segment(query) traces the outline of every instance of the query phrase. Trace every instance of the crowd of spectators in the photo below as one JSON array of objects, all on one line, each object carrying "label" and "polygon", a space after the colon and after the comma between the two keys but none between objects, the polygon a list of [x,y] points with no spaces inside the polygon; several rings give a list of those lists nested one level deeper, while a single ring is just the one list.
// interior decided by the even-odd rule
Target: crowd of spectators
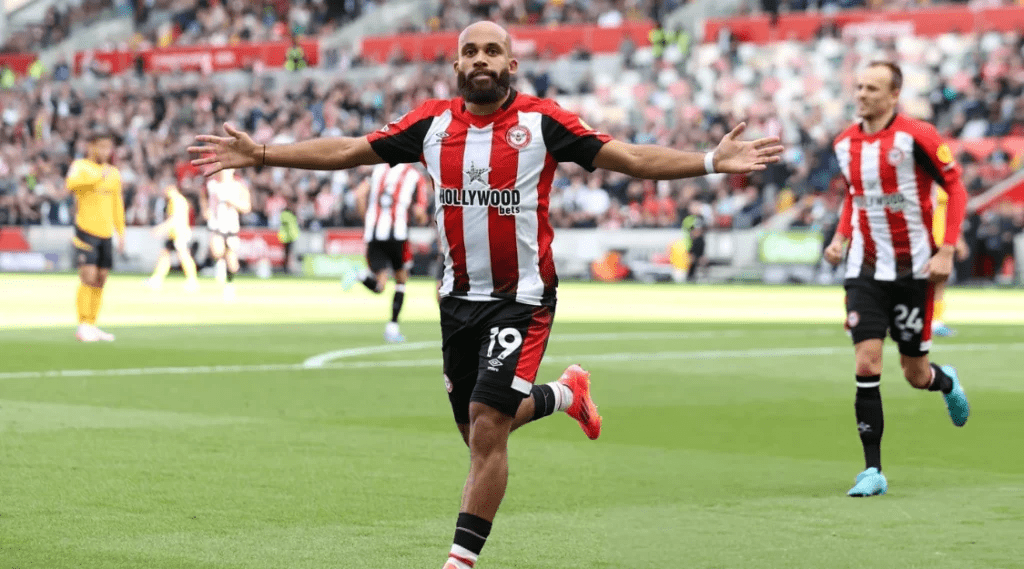
[{"label": "crowd of spectators", "polygon": [[[588,173],[574,165],[560,165],[553,184],[550,213],[556,227],[677,227],[689,215],[700,215],[711,228],[750,228],[775,213],[796,206],[796,225],[825,230],[834,224],[843,186],[831,147],[832,138],[852,119],[853,78],[859,65],[883,55],[899,59],[905,70],[902,110],[931,120],[946,137],[1024,136],[1024,40],[1019,33],[944,36],[936,40],[905,37],[894,40],[841,37],[825,30],[815,41],[755,46],[735,42],[727,36],[665,61],[631,57],[616,70],[586,74],[573,87],[562,82],[560,62],[525,60],[514,86],[522,92],[552,97],[619,140],[699,150],[711,148],[735,123],[747,122],[746,137],[780,136],[788,147],[782,163],[750,176],[716,175],[687,180],[650,183],[607,172]],[[233,93],[215,87],[216,77],[185,75],[150,77],[128,74],[104,80],[101,97],[81,97],[69,83],[47,79],[30,88],[0,92],[0,223],[69,223],[70,206],[61,179],[71,159],[82,154],[82,134],[97,124],[124,133],[116,161],[124,173],[129,224],[150,225],[162,217],[161,187],[176,182],[196,203],[202,180],[188,165],[184,149],[197,133],[214,131],[228,120],[251,132],[258,142],[284,142],[318,136],[363,134],[412,109],[420,100],[454,96],[450,65],[416,64],[389,68],[383,78],[356,85],[339,80],[329,84],[295,79],[273,86],[254,76],[251,88]],[[244,222],[273,227],[289,198],[296,198],[299,221],[306,228],[360,224],[351,191],[368,172],[303,172],[270,168],[244,174],[254,193],[254,210]],[[959,152],[966,186],[973,195],[982,192],[1020,168],[1022,155],[999,145],[988,153]],[[996,209],[987,225],[980,217],[976,227],[1000,226],[1002,235],[1014,228],[1018,212]]]},{"label": "crowd of spectators", "polygon": [[862,9],[896,11],[904,11],[935,6],[943,4],[968,4],[973,8],[981,8],[1018,5],[1015,0],[759,0],[759,2],[750,2],[747,7],[752,8],[759,3],[762,11],[772,14],[813,11],[819,10],[826,11],[832,11],[848,9]]},{"label": "crowd of spectators", "polygon": [[627,22],[659,20],[683,4],[685,0],[461,0],[441,0],[437,15],[421,25],[411,25],[411,29],[432,31],[449,30],[460,30],[473,21],[487,19],[506,26],[525,25],[556,26],[560,25],[593,24],[611,28],[618,27]]},{"label": "crowd of spectators", "polygon": [[109,0],[82,0],[68,4],[50,5],[41,21],[30,23],[23,28],[12,30],[7,40],[0,48],[0,52],[13,52],[17,53],[36,52],[56,44],[68,37],[75,28],[110,16],[118,11],[129,10],[131,2],[127,0],[120,0],[113,2]]},{"label": "crowd of spectators", "polygon": [[276,41],[295,36],[315,36],[329,33],[336,27],[352,20],[386,0],[355,0],[334,1],[326,0],[264,0],[256,2],[241,0],[191,0],[186,2],[174,2],[168,7],[172,13],[170,20],[155,24],[150,22],[149,11],[138,16],[137,23],[144,34],[144,43],[157,46],[206,44],[227,45],[242,42]]},{"label": "crowd of spectators", "polygon": [[[352,20],[387,0],[262,0],[253,2],[244,0],[82,0],[80,3],[56,4],[48,8],[42,21],[12,31],[0,52],[36,52],[57,44],[78,27],[112,15],[133,16],[136,33],[129,43],[134,48],[203,44],[224,45],[246,42],[273,41],[298,36],[310,36],[328,33],[335,27]],[[157,14],[168,16],[157,18]]]}]

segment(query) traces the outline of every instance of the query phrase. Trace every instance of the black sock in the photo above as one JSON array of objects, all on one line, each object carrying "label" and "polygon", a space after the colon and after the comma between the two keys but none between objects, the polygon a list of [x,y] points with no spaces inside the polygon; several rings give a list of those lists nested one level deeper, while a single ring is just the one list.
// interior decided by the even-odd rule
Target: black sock
[{"label": "black sock", "polygon": [[397,323],[399,314],[403,305],[405,293],[404,290],[404,285],[396,285],[396,289],[393,300],[392,309],[392,317],[391,321]]},{"label": "black sock", "polygon": [[381,292],[377,290],[377,280],[375,276],[371,274],[364,279],[363,278],[362,284],[367,287],[370,291],[376,293]]},{"label": "black sock", "polygon": [[492,523],[472,514],[461,512],[458,517],[453,543],[468,550],[474,554],[479,555],[491,530]]},{"label": "black sock", "polygon": [[[860,438],[863,446],[866,468],[876,467],[881,472],[880,451],[880,444],[884,429],[884,419],[882,402],[878,385],[881,376],[856,376],[858,385],[855,402],[855,411]],[[861,387],[865,383],[873,386],[867,387]]]},{"label": "black sock", "polygon": [[226,281],[229,283],[233,282],[236,272],[232,271],[229,269],[226,273]]},{"label": "black sock", "polygon": [[934,363],[929,364],[934,372],[934,380],[928,388],[929,391],[940,391],[945,394],[951,393],[953,386],[952,379],[942,370],[940,366]]},{"label": "black sock", "polygon": [[531,396],[534,400],[535,410],[534,415],[531,421],[535,421],[542,418],[553,414],[555,410],[555,396],[553,388],[548,385],[534,385],[531,390]]}]

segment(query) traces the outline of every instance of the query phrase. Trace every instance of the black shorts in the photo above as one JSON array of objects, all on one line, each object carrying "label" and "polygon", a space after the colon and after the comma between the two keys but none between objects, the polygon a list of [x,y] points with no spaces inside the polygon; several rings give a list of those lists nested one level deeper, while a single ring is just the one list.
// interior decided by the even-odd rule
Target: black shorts
[{"label": "black shorts", "polygon": [[887,334],[898,344],[900,354],[912,357],[919,357],[928,353],[931,346],[931,325],[934,301],[934,292],[932,284],[922,279],[905,278],[894,281],[881,281],[863,278],[850,278],[845,280],[847,318],[846,323],[855,344],[868,339],[884,339]]},{"label": "black shorts", "polygon": [[385,241],[371,241],[367,243],[366,254],[368,266],[371,272],[376,273],[389,268],[396,272],[408,266],[412,261],[411,249],[407,240],[387,240]]},{"label": "black shorts", "polygon": [[103,238],[92,235],[76,227],[75,234],[72,242],[75,250],[75,266],[92,265],[102,269],[111,269],[113,264],[113,241],[111,237]]},{"label": "black shorts", "polygon": [[509,416],[514,416],[523,399],[530,393],[550,335],[554,312],[553,307],[528,305],[509,300],[477,302],[446,296],[440,302],[444,380],[456,423],[469,424],[469,402],[484,403]]}]

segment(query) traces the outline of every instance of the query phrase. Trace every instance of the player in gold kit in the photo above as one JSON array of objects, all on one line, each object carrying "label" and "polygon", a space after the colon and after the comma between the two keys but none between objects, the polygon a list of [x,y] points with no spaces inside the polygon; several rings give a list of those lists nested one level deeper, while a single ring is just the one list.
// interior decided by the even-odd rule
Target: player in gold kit
[{"label": "player in gold kit", "polygon": [[115,143],[114,136],[107,132],[96,132],[89,137],[86,158],[74,160],[69,169],[66,180],[66,186],[74,195],[77,207],[73,243],[75,250],[75,262],[79,270],[80,282],[77,294],[78,329],[76,335],[77,339],[84,342],[113,341],[114,336],[97,328],[95,324],[102,300],[103,287],[113,263],[113,242],[112,235],[115,229],[119,235],[117,251],[123,255],[125,243],[125,217],[120,173],[110,162]]},{"label": "player in gold kit", "polygon": [[191,237],[191,228],[189,219],[190,205],[188,201],[175,185],[171,184],[165,188],[165,194],[167,201],[167,219],[153,230],[155,234],[168,236],[164,248],[161,252],[153,273],[147,283],[152,289],[159,290],[170,270],[171,264],[171,253],[176,252],[186,278],[185,291],[192,292],[198,289],[198,283],[196,275],[196,266],[189,249]]},{"label": "player in gold kit", "polygon": [[[945,300],[946,280],[934,284],[934,310],[931,324],[933,335],[943,337],[955,335],[955,331],[946,325],[944,319],[946,304]],[[936,189],[936,205],[933,217],[933,236],[936,243],[943,243],[946,225],[946,215],[948,196],[941,187]],[[966,243],[962,235],[958,238],[955,248],[955,256],[957,261],[962,261],[966,259],[969,253]]]}]

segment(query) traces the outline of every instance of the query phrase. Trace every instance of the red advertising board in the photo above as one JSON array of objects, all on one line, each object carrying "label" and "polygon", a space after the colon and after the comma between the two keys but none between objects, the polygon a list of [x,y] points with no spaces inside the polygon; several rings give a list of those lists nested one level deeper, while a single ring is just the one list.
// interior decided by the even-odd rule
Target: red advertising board
[{"label": "red advertising board", "polygon": [[239,231],[240,249],[238,253],[239,259],[250,264],[255,263],[263,259],[268,259],[273,266],[283,266],[285,257],[283,245],[279,242],[277,231],[265,228],[254,229],[250,228],[244,228]]},{"label": "red advertising board", "polygon": [[365,255],[366,248],[363,238],[363,229],[338,229],[325,231],[324,248],[324,253],[331,255]]},{"label": "red advertising board", "polygon": [[940,8],[917,9],[909,11],[859,10],[842,11],[828,16],[817,13],[798,13],[781,15],[774,27],[767,15],[706,20],[704,41],[715,42],[720,29],[727,28],[741,41],[759,43],[787,40],[807,41],[812,38],[825,23],[833,23],[841,29],[844,35],[855,36],[867,35],[888,37],[911,34],[923,36],[934,36],[949,32],[962,33],[993,31],[1015,31],[1024,28],[1024,7],[1002,7],[975,9],[963,6],[951,6]]},{"label": "red advertising board", "polygon": [[13,226],[7,227],[0,227],[0,251],[14,251],[23,252],[30,251],[30,246],[21,227]]},{"label": "red advertising board", "polygon": [[[515,55],[536,54],[543,56],[558,56],[568,54],[578,47],[584,47],[591,53],[607,53],[617,51],[625,38],[629,37],[637,46],[650,46],[648,35],[654,24],[646,23],[629,23],[617,28],[604,28],[593,25],[575,25],[552,28],[544,27],[522,27],[510,29],[513,39],[513,51]],[[370,37],[362,39],[361,55],[370,61],[383,63],[399,55],[414,61],[433,61],[439,57],[445,60],[453,60],[456,52],[458,32],[439,32]]]},{"label": "red advertising board", "polygon": [[0,68],[8,67],[18,75],[23,75],[27,74],[29,68],[36,59],[36,55],[32,53],[0,53]]},{"label": "red advertising board", "polygon": [[[136,58],[141,58],[145,70],[155,72],[199,71],[208,72],[246,68],[258,62],[267,67],[283,67],[286,61],[286,54],[291,45],[289,41],[280,42],[244,43],[227,46],[176,46],[138,51],[95,51],[79,52],[75,54],[75,72],[80,73],[84,67],[95,65],[107,73],[119,73],[133,66]],[[319,63],[319,48],[317,40],[301,40],[308,65],[315,66]]]}]

